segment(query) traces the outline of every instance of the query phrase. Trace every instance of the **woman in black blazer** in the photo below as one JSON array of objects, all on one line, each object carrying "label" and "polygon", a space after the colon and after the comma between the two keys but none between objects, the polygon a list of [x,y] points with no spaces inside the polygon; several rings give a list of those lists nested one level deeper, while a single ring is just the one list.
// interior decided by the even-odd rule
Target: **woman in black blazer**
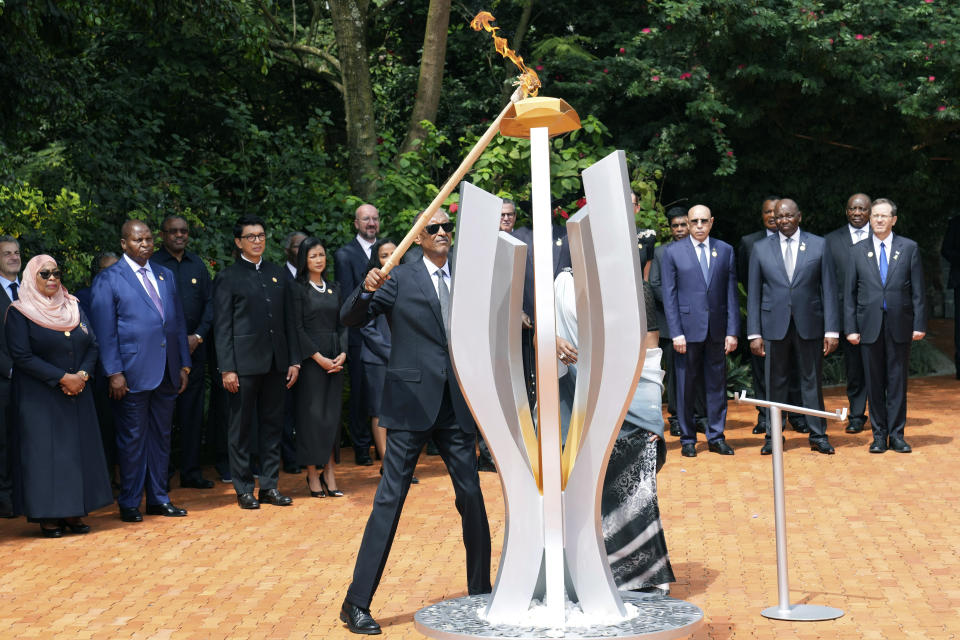
[{"label": "woman in black blazer", "polygon": [[326,254],[324,247],[319,239],[311,237],[304,240],[299,249],[297,260],[298,272],[295,280],[288,283],[292,307],[293,322],[302,353],[301,372],[295,394],[297,461],[300,466],[306,467],[308,488],[312,497],[342,497],[335,480],[335,463],[339,461],[340,422],[342,401],[343,368],[346,357],[347,339],[346,328],[339,323],[340,296],[333,283],[325,280]]}]

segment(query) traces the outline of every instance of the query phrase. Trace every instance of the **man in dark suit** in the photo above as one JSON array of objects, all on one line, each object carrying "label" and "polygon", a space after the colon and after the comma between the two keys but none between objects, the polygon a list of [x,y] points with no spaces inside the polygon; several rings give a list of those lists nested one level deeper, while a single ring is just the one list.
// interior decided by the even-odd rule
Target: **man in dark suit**
[{"label": "man in dark suit", "polygon": [[709,209],[701,204],[688,210],[689,240],[671,243],[663,253],[661,266],[665,317],[675,352],[678,382],[677,400],[682,442],[681,453],[687,457],[696,457],[696,434],[693,415],[695,393],[698,387],[705,386],[708,424],[706,430],[709,451],[725,455],[733,455],[734,451],[725,441],[724,434],[726,411],[726,355],[736,349],[739,329],[739,309],[733,248],[729,244],[708,237],[714,220]]},{"label": "man in dark suit", "polygon": [[947,287],[953,289],[954,303],[954,335],[956,378],[960,381],[960,215],[955,215],[950,220],[941,248],[941,255],[950,265]]},{"label": "man in dark suit", "polygon": [[387,314],[391,324],[392,342],[381,406],[380,425],[388,429],[382,476],[362,539],[351,584],[339,615],[353,633],[376,634],[381,629],[368,610],[386,563],[419,453],[428,439],[433,438],[448,469],[454,486],[457,509],[460,513],[467,558],[468,593],[490,593],[490,532],[476,465],[476,426],[452,370],[447,344],[450,268],[448,257],[453,226],[442,209],[431,216],[430,222],[416,240],[423,250],[423,260],[399,265],[386,278],[379,269],[370,270],[363,283],[348,296],[341,310],[341,320],[346,326],[361,327],[377,314]]},{"label": "man in dark suit", "polygon": [[[835,271],[841,322],[844,306],[844,284],[846,277],[846,269],[852,249],[855,245],[871,236],[869,222],[871,199],[866,194],[858,193],[848,198],[845,210],[848,224],[827,234],[825,240]],[[846,390],[849,406],[847,433],[861,433],[866,425],[867,392],[866,379],[860,345],[851,344],[844,335],[840,340],[845,364]]]},{"label": "man in dark suit", "polygon": [[13,363],[6,347],[4,326],[7,310],[12,301],[19,299],[18,291],[20,286],[19,275],[21,264],[21,259],[19,241],[11,236],[0,236],[0,313],[0,517],[6,518],[13,517],[13,486],[11,474],[12,422],[10,418],[11,383]]},{"label": "man in dark suit", "polygon": [[153,263],[168,268],[174,275],[186,325],[188,348],[191,354],[190,371],[187,387],[176,401],[175,418],[179,428],[180,460],[180,485],[187,488],[210,489],[215,484],[202,476],[200,460],[203,437],[203,407],[207,353],[206,343],[212,324],[213,315],[212,296],[212,283],[207,267],[198,255],[186,250],[190,235],[189,225],[185,219],[176,215],[166,217],[161,226],[162,247],[150,258]]},{"label": "man in dark suit", "polygon": [[925,337],[926,323],[924,280],[918,245],[914,241],[891,233],[897,219],[896,204],[881,197],[872,203],[870,222],[873,234],[871,238],[853,247],[846,270],[844,298],[844,330],[850,343],[861,344],[874,439],[868,450],[872,453],[883,453],[888,447],[900,453],[909,453],[911,448],[904,439],[906,412],[906,395],[911,342]]},{"label": "man in dark suit", "polygon": [[[822,359],[838,347],[840,321],[833,267],[823,238],[800,230],[801,212],[794,200],[782,199],[776,205],[777,234],[755,243],[750,260],[747,317],[747,334],[752,354],[765,359],[766,399],[776,402],[787,402],[791,368],[798,368],[802,406],[824,410],[822,387]],[[827,438],[825,419],[808,417],[810,448],[826,455],[835,453]],[[772,452],[770,420],[762,452],[765,456]]]},{"label": "man in dark suit", "polygon": [[[265,222],[257,216],[248,215],[240,218],[234,226],[234,241],[240,255],[235,262],[220,273],[214,281],[214,326],[215,344],[223,387],[228,393],[228,446],[231,476],[240,509],[259,509],[261,501],[281,507],[292,505],[292,499],[280,493],[277,486],[281,460],[281,442],[284,412],[284,388],[291,388],[298,378],[301,357],[287,302],[284,269],[261,258],[266,246]],[[254,431],[258,437],[260,491],[256,499],[253,494],[254,478],[251,463],[251,450]],[[253,426],[254,412],[258,418],[256,431]]]},{"label": "man in dark suit", "polygon": [[[762,201],[761,212],[761,219],[763,228],[742,237],[737,248],[737,268],[738,280],[743,286],[745,291],[749,296],[749,268],[751,253],[756,242],[776,234],[778,230],[775,215],[775,207],[780,196],[768,196]],[[762,398],[767,397],[765,382],[765,365],[764,358],[751,352],[750,357],[752,379],[755,397]],[[757,422],[753,430],[754,434],[766,433],[767,429],[766,409],[757,406]]]},{"label": "man in dark suit", "polygon": [[[296,450],[296,432],[294,402],[294,395],[296,391],[296,386],[286,391],[285,398],[285,408],[281,450],[282,465],[285,473],[298,474],[302,471],[297,463]],[[285,241],[285,251],[286,259],[284,276],[287,276],[287,280],[295,280],[297,272],[297,259],[300,245],[309,236],[301,231],[294,231],[287,234]]]},{"label": "man in dark suit", "polygon": [[[356,209],[354,224],[357,234],[351,242],[337,250],[334,255],[335,277],[339,291],[345,293],[353,291],[362,283],[366,274],[371,248],[376,243],[379,230],[379,214],[377,208],[370,204],[364,204]],[[354,448],[356,464],[366,466],[373,464],[369,451],[373,442],[368,418],[365,379],[361,354],[362,338],[360,327],[348,329],[347,365],[350,378],[349,411],[349,426]]]},{"label": "man in dark suit", "polygon": [[153,236],[148,226],[140,220],[128,220],[121,229],[122,259],[96,276],[92,286],[92,324],[100,349],[100,363],[106,376],[114,414],[121,488],[118,500],[121,518],[126,522],[142,522],[139,504],[145,488],[147,515],[185,516],[187,512],[172,505],[167,492],[171,426],[177,395],[186,389],[191,370],[186,328],[174,274],[165,267],[149,262],[154,250]]}]

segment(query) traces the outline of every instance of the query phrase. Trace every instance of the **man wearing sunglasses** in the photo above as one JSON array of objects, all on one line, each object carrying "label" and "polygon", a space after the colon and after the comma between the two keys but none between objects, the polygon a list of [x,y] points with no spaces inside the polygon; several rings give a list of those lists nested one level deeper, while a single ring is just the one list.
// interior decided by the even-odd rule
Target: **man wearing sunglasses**
[{"label": "man wearing sunglasses", "polygon": [[461,515],[467,562],[468,594],[490,593],[490,531],[477,471],[476,426],[453,372],[446,342],[452,271],[449,259],[453,226],[446,213],[441,210],[432,215],[430,221],[415,240],[423,250],[423,260],[400,264],[386,276],[376,267],[346,299],[341,310],[341,320],[346,326],[361,327],[377,314],[387,314],[391,324],[393,344],[387,367],[379,424],[388,430],[382,476],[358,553],[353,579],[339,614],[352,633],[377,634],[381,629],[368,610],[386,563],[419,454],[428,439],[433,438],[448,469],[455,491],[457,509]]},{"label": "man wearing sunglasses", "polygon": [[19,274],[21,266],[20,246],[18,240],[11,236],[0,236],[0,342],[0,517],[8,518],[13,517],[12,494],[13,487],[10,472],[10,466],[8,429],[12,423],[8,418],[11,393],[12,360],[7,351],[4,328],[7,309],[12,301],[19,299]]},{"label": "man wearing sunglasses", "polygon": [[114,413],[121,489],[118,499],[121,519],[126,522],[142,522],[139,505],[145,489],[147,515],[186,516],[187,511],[172,505],[167,492],[171,426],[177,396],[186,388],[191,370],[191,355],[188,347],[185,321],[174,274],[168,268],[149,262],[155,247],[150,227],[140,220],[129,220],[122,226],[120,243],[124,254],[119,261],[99,274],[92,284],[91,322],[99,344],[101,367],[109,379],[108,390]]},{"label": "man wearing sunglasses", "polygon": [[713,219],[710,208],[698,204],[688,211],[690,234],[687,240],[671,243],[664,251],[661,265],[664,308],[668,328],[675,352],[674,359],[677,369],[677,399],[683,457],[696,457],[696,433],[694,419],[694,401],[698,388],[705,387],[707,415],[706,435],[709,451],[724,455],[733,455],[734,451],[725,441],[724,432],[726,413],[726,365],[725,356],[736,349],[739,329],[739,308],[733,247],[728,244],[709,237]]}]

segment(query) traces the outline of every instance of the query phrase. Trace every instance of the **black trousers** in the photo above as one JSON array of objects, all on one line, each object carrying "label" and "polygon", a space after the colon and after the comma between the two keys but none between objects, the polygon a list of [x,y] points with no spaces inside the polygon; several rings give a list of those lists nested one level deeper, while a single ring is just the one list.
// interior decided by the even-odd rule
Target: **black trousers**
[{"label": "black trousers", "polygon": [[449,388],[444,387],[444,399],[437,420],[431,428],[423,431],[388,430],[382,477],[377,490],[358,554],[352,581],[345,600],[359,607],[368,608],[379,583],[393,542],[416,462],[427,440],[433,437],[453,483],[456,507],[461,517],[467,569],[468,594],[490,593],[491,542],[489,526],[477,470],[476,435],[465,431],[457,424],[450,400]]},{"label": "black trousers", "polygon": [[[228,435],[228,449],[233,486],[238,494],[254,492],[254,479],[251,467],[251,453],[255,432],[257,438],[260,463],[260,490],[277,489],[281,457],[280,451],[283,425],[285,381],[286,373],[273,369],[264,375],[239,375],[239,391],[228,395],[229,416]],[[258,417],[256,429],[254,429],[254,414]]]},{"label": "black trousers", "polygon": [[0,513],[10,513],[13,509],[13,487],[11,469],[12,461],[11,452],[13,441],[12,436],[13,426],[12,413],[10,409],[11,391],[11,381],[4,375],[0,375]]},{"label": "black trousers", "polygon": [[192,356],[190,372],[186,389],[177,398],[174,418],[179,432],[180,455],[179,466],[181,480],[195,480],[201,478],[201,464],[200,460],[204,431],[203,411],[205,386],[206,361],[204,345],[199,345]]},{"label": "black trousers", "polygon": [[846,394],[848,398],[849,408],[848,416],[851,424],[865,425],[866,421],[867,395],[866,377],[860,345],[854,345],[848,342],[845,336],[840,339],[845,364],[846,380]]},{"label": "black trousers", "polygon": [[358,453],[369,453],[369,448],[373,443],[368,411],[366,383],[361,355],[361,345],[348,345],[347,358],[347,367],[350,378],[350,391],[348,403],[350,433],[354,449]]},{"label": "black trousers", "polygon": [[[800,405],[809,408],[824,410],[822,387],[823,337],[806,340],[799,336],[792,318],[783,340],[765,340],[766,379],[767,399],[775,402],[792,403],[796,402],[790,398],[792,389],[796,389],[800,397]],[[824,418],[805,416],[809,432],[809,440],[815,441],[826,437],[826,422]],[[766,438],[770,437],[771,427],[768,419]],[[796,374],[798,383],[792,383],[791,376]]]},{"label": "black trousers", "polygon": [[884,312],[878,339],[873,343],[861,345],[861,351],[866,378],[870,410],[870,420],[874,436],[882,438],[903,438],[906,418],[907,383],[911,342],[895,342],[887,329],[886,311]]}]

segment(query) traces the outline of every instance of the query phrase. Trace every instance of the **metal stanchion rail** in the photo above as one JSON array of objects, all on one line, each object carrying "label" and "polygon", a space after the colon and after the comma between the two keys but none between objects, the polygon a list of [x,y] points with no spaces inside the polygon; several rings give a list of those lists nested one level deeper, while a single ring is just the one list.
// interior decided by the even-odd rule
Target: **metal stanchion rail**
[{"label": "metal stanchion rail", "polygon": [[803,604],[791,605],[789,601],[789,585],[787,560],[784,485],[782,427],[782,411],[786,411],[834,420],[842,421],[846,419],[847,412],[846,408],[830,412],[747,397],[745,390],[736,398],[737,402],[770,408],[770,413],[768,421],[771,431],[772,457],[774,481],[776,546],[778,581],[778,605],[766,608],[761,613],[764,617],[781,620],[802,621],[816,621],[836,619],[844,614],[843,610],[819,605]]}]

